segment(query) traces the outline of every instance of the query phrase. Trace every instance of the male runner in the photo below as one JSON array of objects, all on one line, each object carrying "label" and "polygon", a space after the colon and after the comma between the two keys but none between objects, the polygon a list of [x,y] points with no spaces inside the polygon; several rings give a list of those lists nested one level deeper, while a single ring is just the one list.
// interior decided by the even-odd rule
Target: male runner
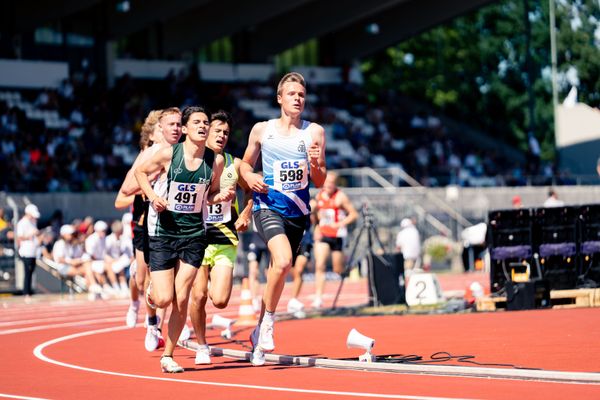
[{"label": "male runner", "polygon": [[[203,208],[207,205],[230,200],[234,194],[233,187],[220,191],[219,183],[224,163],[223,156],[216,154],[205,146],[209,122],[208,116],[202,107],[192,106],[183,110],[181,121],[182,131],[186,136],[185,142],[160,149],[156,154],[136,168],[134,173],[140,187],[149,200],[151,207],[148,214],[149,261],[152,283],[148,289],[148,298],[156,307],[163,308],[173,305],[168,325],[168,334],[163,354],[160,361],[162,371],[172,373],[183,372],[183,368],[174,361],[173,352],[186,320],[189,296],[192,284],[203,259],[206,246],[206,233],[203,218]],[[154,176],[161,176],[153,188],[149,180]]]},{"label": "male runner", "polygon": [[[277,99],[282,113],[279,118],[255,124],[250,133],[247,147],[240,170],[242,176],[254,192],[254,220],[257,230],[266,242],[271,255],[259,322],[251,336],[253,350],[252,365],[263,365],[265,361],[264,353],[274,350],[273,334],[274,314],[284,286],[286,276],[293,264],[302,237],[309,221],[309,176],[317,188],[322,185],[326,175],[325,154],[325,133],[321,125],[300,119],[305,106],[306,84],[301,74],[293,72],[287,74],[280,80],[277,90]],[[263,175],[253,172],[258,156],[262,154]]]},{"label": "male runner", "polygon": [[239,241],[238,232],[247,231],[251,216],[251,210],[252,206],[249,200],[249,192],[244,181],[238,179],[241,160],[223,151],[228,141],[232,125],[230,116],[225,111],[219,111],[211,115],[211,121],[206,146],[211,149],[217,154],[222,154],[225,159],[225,165],[220,181],[221,189],[239,186],[246,191],[245,197],[246,207],[239,213],[237,198],[227,201],[213,204],[208,206],[204,214],[207,233],[208,244],[202,265],[197,274],[192,289],[192,299],[190,307],[190,315],[198,343],[200,346],[196,353],[195,364],[211,364],[209,347],[206,342],[206,312],[205,307],[209,296],[215,308],[222,309],[226,307],[230,298],[232,287],[233,272]]}]

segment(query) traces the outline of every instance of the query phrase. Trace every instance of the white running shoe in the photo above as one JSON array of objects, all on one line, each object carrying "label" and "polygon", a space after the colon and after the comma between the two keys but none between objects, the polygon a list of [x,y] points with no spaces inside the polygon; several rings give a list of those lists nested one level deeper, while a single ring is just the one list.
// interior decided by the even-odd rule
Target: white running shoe
[{"label": "white running shoe", "polygon": [[200,345],[196,353],[195,360],[195,364],[198,365],[207,365],[211,364],[210,351],[208,345]]},{"label": "white running shoe", "polygon": [[191,333],[190,328],[185,323],[180,334],[179,339],[181,341],[185,341],[189,339],[191,335]]},{"label": "white running shoe", "polygon": [[321,308],[323,303],[322,298],[318,297],[315,297],[315,298],[311,304],[312,307],[316,309],[320,309]]},{"label": "white running shoe", "polygon": [[149,325],[147,329],[147,332],[145,338],[145,349],[150,352],[151,352],[157,349],[159,344],[159,334],[158,329],[156,325]]},{"label": "white running shoe", "polygon": [[273,337],[273,323],[263,320],[260,326],[258,341],[258,346],[265,352],[272,352],[275,348]]},{"label": "white running shoe", "polygon": [[169,373],[179,373],[184,372],[184,370],[180,365],[175,362],[171,356],[164,356],[160,358],[160,363],[162,371],[162,372]]},{"label": "white running shoe", "polygon": [[287,306],[287,312],[292,313],[299,311],[302,311],[304,308],[304,304],[301,302],[296,298],[291,298],[288,303]]},{"label": "white running shoe", "polygon": [[263,351],[258,344],[260,329],[260,325],[257,325],[253,331],[250,336],[250,340],[252,347],[252,353],[250,359],[253,366],[261,366],[265,364],[265,355]]},{"label": "white running shoe", "polygon": [[131,303],[128,309],[126,316],[126,324],[129,328],[133,328],[136,326],[137,322],[139,306],[139,301],[136,301]]}]

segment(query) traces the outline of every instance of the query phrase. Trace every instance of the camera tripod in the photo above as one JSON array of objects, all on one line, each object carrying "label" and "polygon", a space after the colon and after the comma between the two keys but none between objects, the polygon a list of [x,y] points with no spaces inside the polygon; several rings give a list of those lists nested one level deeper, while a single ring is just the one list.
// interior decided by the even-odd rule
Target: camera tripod
[{"label": "camera tripod", "polygon": [[[362,204],[361,213],[363,221],[359,231],[354,240],[349,257],[344,270],[341,274],[341,279],[332,305],[332,309],[336,308],[338,298],[341,292],[345,279],[349,274],[352,267],[356,265],[358,261],[357,252],[361,238],[366,232],[367,238],[367,248],[365,254],[368,260],[368,286],[369,306],[378,305],[378,301],[376,292],[374,276],[374,269],[372,263],[372,258],[377,256],[373,250],[373,244],[377,243],[382,251],[384,251],[384,246],[378,235],[376,227],[373,218],[369,210],[366,202]],[[386,266],[391,264],[382,257],[382,261]]]}]

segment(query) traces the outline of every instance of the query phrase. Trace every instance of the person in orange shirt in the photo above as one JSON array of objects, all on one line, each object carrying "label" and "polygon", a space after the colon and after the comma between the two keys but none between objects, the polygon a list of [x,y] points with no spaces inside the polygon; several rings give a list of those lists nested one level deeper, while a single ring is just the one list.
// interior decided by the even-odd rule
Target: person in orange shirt
[{"label": "person in orange shirt", "polygon": [[313,250],[315,261],[315,281],[316,291],[315,298],[311,305],[315,308],[320,308],[323,303],[322,298],[326,280],[325,272],[327,260],[331,256],[333,271],[340,274],[344,271],[345,258],[342,251],[348,231],[347,227],[357,219],[358,213],[346,194],[337,187],[337,174],[333,172],[328,172],[322,189],[317,195],[315,199],[316,213],[318,221],[314,234],[315,241]]}]

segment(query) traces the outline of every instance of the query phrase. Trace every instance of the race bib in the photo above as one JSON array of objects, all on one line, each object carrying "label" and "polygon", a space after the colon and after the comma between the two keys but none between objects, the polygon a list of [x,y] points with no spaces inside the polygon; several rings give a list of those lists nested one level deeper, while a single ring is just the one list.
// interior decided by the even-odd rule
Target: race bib
[{"label": "race bib", "polygon": [[335,221],[335,210],[331,209],[323,209],[319,210],[319,225],[323,226],[326,225],[330,225],[334,223]]},{"label": "race bib", "polygon": [[231,201],[223,202],[210,205],[206,205],[204,213],[206,223],[228,223],[231,219]]},{"label": "race bib", "polygon": [[308,169],[306,160],[284,160],[282,161],[275,161],[273,166],[274,184],[274,189],[281,192],[289,192],[304,189],[308,184]]},{"label": "race bib", "polygon": [[200,213],[202,210],[202,205],[207,188],[207,184],[189,183],[183,183],[172,181],[169,186],[168,203],[167,210],[178,213]]}]

